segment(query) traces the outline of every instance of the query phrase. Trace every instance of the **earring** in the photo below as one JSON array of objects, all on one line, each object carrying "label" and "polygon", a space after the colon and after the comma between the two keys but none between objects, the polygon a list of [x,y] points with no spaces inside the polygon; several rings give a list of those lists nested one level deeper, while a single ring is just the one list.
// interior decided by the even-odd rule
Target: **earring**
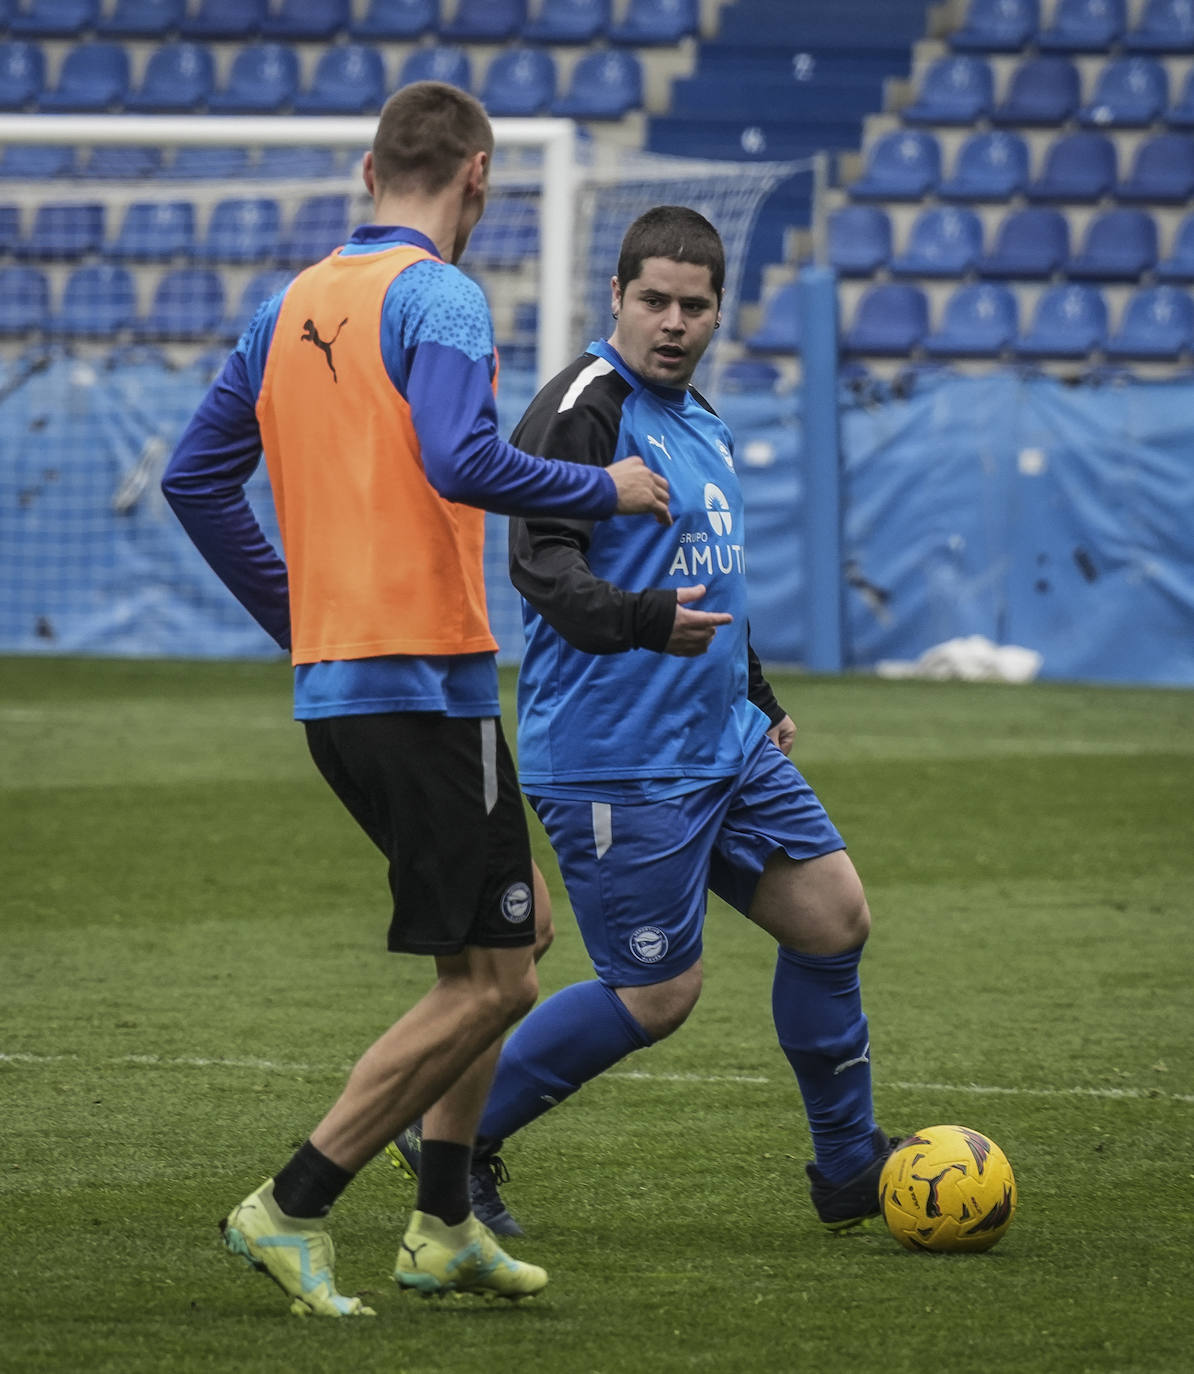
[{"label": "earring", "polygon": [[714,326],[715,330],[720,329],[721,325],[721,320],[716,321]]},{"label": "earring", "polygon": [[616,321],[619,319],[619,313],[611,309],[612,318]]}]

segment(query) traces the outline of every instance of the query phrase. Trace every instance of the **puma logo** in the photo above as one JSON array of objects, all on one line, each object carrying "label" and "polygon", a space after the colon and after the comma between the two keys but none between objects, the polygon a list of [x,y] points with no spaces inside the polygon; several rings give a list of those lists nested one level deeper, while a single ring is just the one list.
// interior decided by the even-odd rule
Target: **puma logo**
[{"label": "puma logo", "polygon": [[418,1268],[418,1263],[417,1254],[428,1244],[425,1242],[414,1247],[409,1246],[404,1239],[401,1244],[401,1248],[407,1252],[411,1257],[411,1263],[413,1268]]},{"label": "puma logo", "polygon": [[317,327],[312,319],[307,319],[304,324],[304,331],[299,340],[311,342],[324,353],[329,368],[332,374],[334,382],[338,384],[338,379],[332,356],[332,347],[338,338],[339,334],[343,327],[348,321],[347,317],[340,322],[335,334],[330,340],[325,341],[321,339]]}]

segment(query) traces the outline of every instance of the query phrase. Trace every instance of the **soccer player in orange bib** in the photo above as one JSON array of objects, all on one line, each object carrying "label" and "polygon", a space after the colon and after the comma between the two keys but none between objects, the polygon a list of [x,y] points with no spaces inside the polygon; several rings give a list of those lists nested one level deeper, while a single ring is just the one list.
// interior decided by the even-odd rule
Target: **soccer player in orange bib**
[{"label": "soccer player in orange bib", "polygon": [[[375,218],[260,308],[184,432],[163,479],[164,493],[195,544],[232,592],[294,660],[295,706],[315,762],[345,806],[387,858],[393,906],[388,949],[435,958],[435,985],[357,1061],[340,1096],[288,1163],[223,1219],[224,1244],[282,1287],[298,1314],[373,1315],[360,1299],[337,1292],[325,1217],[358,1170],[422,1113],[424,1142],[418,1199],[397,1255],[395,1281],[420,1292],[473,1291],[515,1298],[537,1293],[548,1280],[542,1268],[512,1260],[470,1210],[469,1179],[472,1145],[502,1035],[536,1000],[534,873],[517,779],[501,729],[494,640],[488,628],[482,572],[483,511],[590,519],[642,513],[668,523],[668,483],[634,455],[604,468],[531,456],[499,438],[493,392],[497,368],[489,310],[480,289],[455,266],[485,208],[493,132],[480,103],[452,86],[428,82],[405,87],[387,102],[362,170]],[[281,555],[264,536],[243,492],[264,451],[279,522]],[[311,1031],[315,1012],[296,988],[295,1023]]]}]

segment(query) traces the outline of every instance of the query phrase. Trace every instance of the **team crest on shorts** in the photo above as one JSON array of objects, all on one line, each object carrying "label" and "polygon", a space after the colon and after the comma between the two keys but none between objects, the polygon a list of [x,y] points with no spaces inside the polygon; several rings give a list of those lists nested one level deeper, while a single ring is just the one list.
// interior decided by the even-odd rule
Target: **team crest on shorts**
[{"label": "team crest on shorts", "polygon": [[663,959],[667,953],[669,945],[667,934],[656,926],[643,926],[633,932],[628,941],[631,953],[638,962],[645,964],[654,964]]},{"label": "team crest on shorts", "polygon": [[530,915],[532,908],[532,898],[530,889],[525,882],[516,882],[507,889],[501,900],[501,911],[504,918],[512,924],[522,923]]}]

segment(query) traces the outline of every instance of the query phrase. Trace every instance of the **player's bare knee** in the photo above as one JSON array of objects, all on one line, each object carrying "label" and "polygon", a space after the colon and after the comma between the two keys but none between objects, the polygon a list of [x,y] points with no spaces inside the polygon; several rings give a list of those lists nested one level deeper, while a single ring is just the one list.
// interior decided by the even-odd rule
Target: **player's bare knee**
[{"label": "player's bare knee", "polygon": [[618,995],[639,1024],[655,1042],[670,1035],[683,1024],[698,1001],[702,985],[702,966],[699,962],[675,978],[651,985],[618,988]]},{"label": "player's bare knee", "polygon": [[555,938],[555,930],[549,913],[544,924],[537,917],[533,957],[536,964],[540,961],[550,948]]}]

